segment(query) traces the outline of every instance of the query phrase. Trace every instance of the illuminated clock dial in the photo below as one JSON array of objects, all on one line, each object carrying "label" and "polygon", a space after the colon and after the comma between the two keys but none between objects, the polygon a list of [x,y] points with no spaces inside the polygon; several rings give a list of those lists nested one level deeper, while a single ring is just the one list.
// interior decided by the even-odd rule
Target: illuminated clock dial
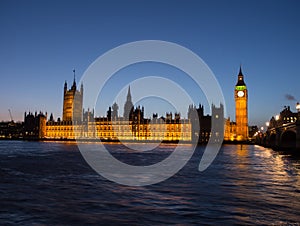
[{"label": "illuminated clock dial", "polygon": [[244,91],[238,91],[237,95],[239,96],[237,97],[243,97],[244,95]]}]

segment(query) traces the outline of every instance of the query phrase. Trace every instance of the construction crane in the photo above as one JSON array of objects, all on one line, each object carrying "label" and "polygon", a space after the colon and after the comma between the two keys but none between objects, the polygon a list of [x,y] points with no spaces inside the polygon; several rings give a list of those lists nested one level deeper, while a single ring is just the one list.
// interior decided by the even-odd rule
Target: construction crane
[{"label": "construction crane", "polygon": [[12,110],[8,109],[11,120],[12,124],[14,122],[11,111]]}]

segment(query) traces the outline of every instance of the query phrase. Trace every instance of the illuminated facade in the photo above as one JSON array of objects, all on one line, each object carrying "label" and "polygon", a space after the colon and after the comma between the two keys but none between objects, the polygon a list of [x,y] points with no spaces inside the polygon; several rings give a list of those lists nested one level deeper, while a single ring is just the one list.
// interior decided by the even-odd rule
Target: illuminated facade
[{"label": "illuminated facade", "polygon": [[248,90],[246,85],[244,81],[244,75],[243,75],[241,67],[240,67],[237,84],[236,84],[234,92],[235,102],[235,112],[236,118],[235,122],[230,121],[230,118],[226,119],[225,122],[225,129],[224,140],[227,141],[247,141],[249,137],[248,120]]},{"label": "illuminated facade", "polygon": [[192,141],[191,130],[191,122],[187,119],[181,119],[179,114],[175,114],[174,118],[172,117],[172,113],[167,113],[166,118],[162,117],[158,119],[156,114],[152,119],[148,119],[144,118],[144,108],[136,107],[135,109],[132,103],[130,88],[128,90],[127,99],[124,108],[124,117],[119,117],[118,112],[119,106],[115,103],[108,109],[106,117],[94,117],[94,111],[89,111],[84,112],[82,108],[83,86],[81,85],[81,90],[77,92],[75,78],[73,84],[70,90],[67,90],[67,84],[65,81],[64,91],[63,114],[63,120],[54,121],[52,114],[43,129],[43,136],[39,136],[39,138],[51,139],[62,139],[66,140],[71,139],[75,139],[111,141],[184,141],[188,142]]},{"label": "illuminated facade", "polygon": [[80,92],[79,90],[77,90],[75,78],[75,70],[73,70],[74,74],[74,79],[72,87],[68,90],[67,86],[67,82],[66,81],[64,85],[63,104],[63,121],[80,121],[82,120],[83,102],[83,84],[81,84]]},{"label": "illuminated facade", "polygon": [[239,140],[243,141],[248,140],[248,91],[246,85],[244,81],[244,77],[242,73],[241,67],[238,75],[238,79],[237,83],[235,87],[235,98],[236,126],[236,139]]},{"label": "illuminated facade", "polygon": [[237,126],[236,128],[236,123],[229,120],[231,119],[229,118],[225,120],[225,125],[224,140],[227,141],[235,141],[236,139],[236,134],[237,134],[236,130]]},{"label": "illuminated facade", "polygon": [[[158,118],[157,114],[153,114],[152,119],[144,117],[144,107],[134,107],[129,86],[125,104],[124,105],[124,112],[121,117],[118,112],[119,108],[116,102],[108,109],[106,117],[95,117],[94,112],[89,110],[83,111],[83,85],[80,86],[80,90],[77,90],[75,79],[72,86],[69,90],[65,81],[63,100],[63,118],[55,121],[52,114],[47,122],[47,116],[38,115],[39,119],[32,119],[32,115],[25,115],[25,121],[28,129],[26,135],[41,139],[62,139],[66,140],[73,139],[85,139],[108,141],[184,141],[188,142],[197,141],[200,143],[206,143],[211,139],[216,142],[220,142],[220,137],[224,137],[224,141],[244,141],[248,140],[248,108],[247,104],[248,98],[248,91],[244,79],[241,68],[239,69],[238,80],[234,90],[236,109],[236,122],[230,121],[230,118],[224,120],[224,108],[222,104],[218,107],[211,105],[212,115],[204,115],[204,109],[202,105],[197,108],[191,104],[188,109],[188,119],[181,119],[180,114],[175,113],[173,118],[172,113],[167,113],[165,117]],[[214,117],[215,128],[214,135],[212,132],[212,117]],[[36,125],[31,129],[30,124]],[[220,134],[221,130],[225,134]]]},{"label": "illuminated facade", "polygon": [[99,139],[103,141],[143,141],[191,141],[191,125],[188,120],[182,119],[178,122],[171,122],[169,123],[162,119],[156,120],[155,119],[148,123],[135,123],[132,121],[124,120],[121,118],[115,121],[111,121],[106,117],[102,118],[96,118],[92,121],[79,124],[73,124],[65,122],[47,122],[46,133],[46,138],[53,139],[88,139],[95,140]]}]

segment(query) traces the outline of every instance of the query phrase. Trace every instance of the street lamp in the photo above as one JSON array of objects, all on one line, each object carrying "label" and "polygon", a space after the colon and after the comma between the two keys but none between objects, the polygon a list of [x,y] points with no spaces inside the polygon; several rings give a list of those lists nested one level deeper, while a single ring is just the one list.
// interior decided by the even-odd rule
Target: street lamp
[{"label": "street lamp", "polygon": [[296,110],[298,111],[296,125],[296,147],[299,151],[300,149],[300,104],[298,101],[296,104]]},{"label": "street lamp", "polygon": [[266,122],[266,126],[269,127],[270,126],[270,122]]},{"label": "street lamp", "polygon": [[299,113],[300,111],[300,103],[298,101],[296,104],[296,109]]},{"label": "street lamp", "polygon": [[276,115],[275,118],[276,121],[278,121],[280,117],[279,115]]}]

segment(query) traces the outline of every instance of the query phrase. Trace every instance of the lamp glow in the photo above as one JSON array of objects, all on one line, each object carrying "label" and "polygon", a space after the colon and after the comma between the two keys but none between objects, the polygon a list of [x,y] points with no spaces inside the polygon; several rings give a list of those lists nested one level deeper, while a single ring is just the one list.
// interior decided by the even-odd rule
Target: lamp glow
[{"label": "lamp glow", "polygon": [[296,104],[296,109],[299,113],[300,111],[300,103],[298,101]]}]

